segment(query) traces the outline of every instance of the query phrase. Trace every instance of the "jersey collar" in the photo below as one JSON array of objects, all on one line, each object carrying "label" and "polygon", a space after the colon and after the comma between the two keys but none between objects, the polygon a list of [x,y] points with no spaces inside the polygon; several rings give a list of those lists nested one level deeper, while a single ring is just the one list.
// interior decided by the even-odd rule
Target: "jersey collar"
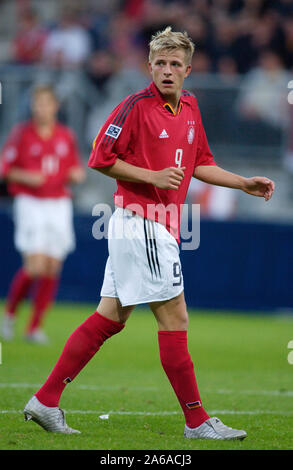
[{"label": "jersey collar", "polygon": [[181,100],[181,97],[179,103],[177,113],[175,111],[172,106],[168,103],[167,102],[163,105],[165,109],[166,109],[171,113],[174,115],[176,115],[180,114],[183,104]]},{"label": "jersey collar", "polygon": [[175,116],[179,114],[181,112],[183,104],[181,97],[178,105],[178,109],[177,114],[171,105],[167,102],[164,99],[154,82],[151,82],[150,87],[150,89],[158,98],[163,107],[169,112]]}]

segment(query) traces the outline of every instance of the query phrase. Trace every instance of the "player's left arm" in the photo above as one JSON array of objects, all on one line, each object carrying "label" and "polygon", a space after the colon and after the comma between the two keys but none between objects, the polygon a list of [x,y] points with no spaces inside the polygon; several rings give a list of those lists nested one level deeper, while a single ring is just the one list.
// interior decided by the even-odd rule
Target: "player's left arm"
[{"label": "player's left arm", "polygon": [[67,175],[67,179],[68,183],[73,184],[80,184],[84,182],[86,178],[86,173],[82,161],[77,140],[77,138],[72,130],[68,130],[68,139],[70,147],[70,164]]},{"label": "player's left arm", "polygon": [[265,177],[258,176],[247,178],[225,170],[215,165],[200,165],[195,168],[193,175],[196,178],[206,183],[235,189],[239,189],[251,195],[262,197],[267,201],[272,197],[275,186],[273,181]]}]

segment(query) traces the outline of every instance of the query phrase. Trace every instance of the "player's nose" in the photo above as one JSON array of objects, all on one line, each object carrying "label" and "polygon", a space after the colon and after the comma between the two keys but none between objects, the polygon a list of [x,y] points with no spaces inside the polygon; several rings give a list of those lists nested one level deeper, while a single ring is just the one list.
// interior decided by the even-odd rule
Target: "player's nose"
[{"label": "player's nose", "polygon": [[171,68],[169,64],[166,64],[164,68],[164,75],[167,76],[171,75],[172,73]]}]

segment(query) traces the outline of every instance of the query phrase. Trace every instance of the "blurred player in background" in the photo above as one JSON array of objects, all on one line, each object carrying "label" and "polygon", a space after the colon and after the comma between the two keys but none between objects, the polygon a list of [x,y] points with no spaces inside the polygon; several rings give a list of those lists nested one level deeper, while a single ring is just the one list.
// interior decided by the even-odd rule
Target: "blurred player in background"
[{"label": "blurred player in background", "polygon": [[6,303],[1,332],[3,338],[10,341],[13,337],[17,308],[33,286],[32,313],[26,329],[25,338],[33,342],[43,343],[48,340],[41,328],[45,313],[55,297],[63,262],[68,253],[75,249],[75,240],[73,226],[73,212],[71,194],[68,185],[72,183],[82,183],[85,178],[85,172],[82,166],[75,137],[71,130],[57,121],[59,102],[51,86],[43,85],[35,88],[32,99],[32,120],[16,125],[4,145],[1,157],[2,176],[7,180],[9,193],[14,197],[15,246],[22,256],[23,264],[12,279]]},{"label": "blurred player in background", "polygon": [[[274,189],[274,182],[264,177],[246,178],[224,170],[217,166],[209,149],[196,99],[192,94],[182,89],[184,80],[191,72],[191,60],[194,48],[193,44],[186,34],[173,32],[170,27],[154,36],[150,44],[149,68],[153,81],[147,88],[124,99],[110,115],[97,135],[89,161],[89,166],[118,181],[114,200],[117,207],[109,222],[109,252],[101,294],[101,300],[96,311],[81,325],[70,336],[56,365],[45,383],[27,403],[24,410],[26,419],[32,419],[48,431],[63,433],[79,432],[68,427],[59,406],[60,397],[66,385],[72,381],[108,338],[120,332],[137,304],[148,303],[158,323],[158,340],[161,363],[179,402],[185,417],[184,437],[228,440],[246,438],[246,431],[229,428],[216,417],[210,417],[203,407],[197,385],[192,361],[187,346],[188,313],[186,308],[178,243],[180,235],[180,215],[191,178],[195,177],[208,183],[242,190],[249,194],[270,199]],[[172,205],[174,213],[164,219],[166,209]],[[155,205],[159,212],[151,212]]]}]

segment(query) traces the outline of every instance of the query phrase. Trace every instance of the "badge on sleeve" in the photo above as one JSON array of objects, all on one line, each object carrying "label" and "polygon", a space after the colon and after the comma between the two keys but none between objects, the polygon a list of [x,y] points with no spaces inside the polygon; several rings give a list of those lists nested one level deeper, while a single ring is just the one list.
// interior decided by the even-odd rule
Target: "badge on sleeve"
[{"label": "badge on sleeve", "polygon": [[122,130],[122,128],[117,126],[113,124],[110,124],[107,129],[105,133],[105,135],[106,135],[113,138],[117,139],[119,136]]}]

